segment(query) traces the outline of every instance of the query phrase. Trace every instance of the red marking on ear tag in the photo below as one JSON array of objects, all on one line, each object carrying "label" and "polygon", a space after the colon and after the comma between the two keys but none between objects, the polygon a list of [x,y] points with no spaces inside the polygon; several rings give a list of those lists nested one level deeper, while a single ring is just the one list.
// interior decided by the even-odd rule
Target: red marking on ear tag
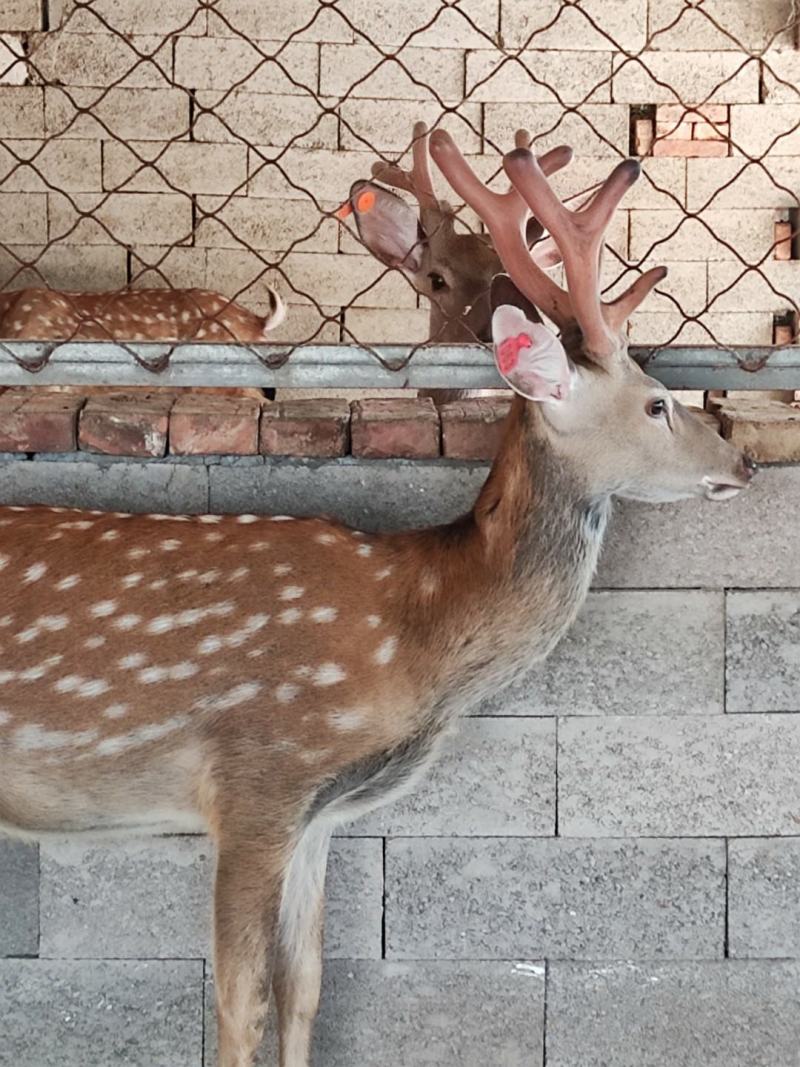
[{"label": "red marking on ear tag", "polygon": [[532,340],[529,335],[522,333],[516,336],[508,337],[497,346],[497,362],[501,373],[508,374],[517,365],[521,349],[532,347]]},{"label": "red marking on ear tag", "polygon": [[341,206],[335,213],[336,217],[343,220],[350,216],[353,210],[351,205],[348,201]]},{"label": "red marking on ear tag", "polygon": [[364,213],[368,212],[374,207],[376,199],[374,192],[368,190],[361,193],[356,200],[356,209],[360,212]]}]

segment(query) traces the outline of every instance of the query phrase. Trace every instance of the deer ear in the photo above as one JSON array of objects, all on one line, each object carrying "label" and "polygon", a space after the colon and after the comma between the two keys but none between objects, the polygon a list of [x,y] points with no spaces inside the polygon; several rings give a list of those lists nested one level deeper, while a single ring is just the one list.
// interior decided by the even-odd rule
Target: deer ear
[{"label": "deer ear", "polygon": [[540,322],[532,322],[516,305],[501,305],[493,312],[492,327],[495,361],[501,375],[516,393],[530,400],[545,402],[560,401],[566,398],[571,388],[573,374],[565,351],[558,338]]},{"label": "deer ear", "polygon": [[353,213],[359,236],[371,254],[387,266],[398,267],[413,274],[420,270],[427,239],[418,219],[416,211],[403,199],[374,182],[361,181],[355,183],[351,189],[348,203],[340,212],[340,217]]}]

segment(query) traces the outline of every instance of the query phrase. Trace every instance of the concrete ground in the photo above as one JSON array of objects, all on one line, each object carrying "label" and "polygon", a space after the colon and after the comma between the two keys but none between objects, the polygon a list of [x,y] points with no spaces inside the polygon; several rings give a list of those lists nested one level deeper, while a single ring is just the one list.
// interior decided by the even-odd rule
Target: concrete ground
[{"label": "concrete ground", "polygon": [[[750,491],[727,505],[619,506],[593,592],[577,625],[546,665],[468,717],[429,780],[412,798],[372,815],[336,841],[329,873],[325,987],[314,1064],[321,1067],[800,1067],[800,467],[763,470]],[[203,837],[163,837],[103,845],[76,839],[0,847],[0,1064],[18,1067],[211,1067],[215,1042],[208,942],[210,848]],[[64,462],[10,458],[0,463],[0,501],[176,511],[330,512],[366,529],[428,523],[456,514],[468,505],[485,475],[484,467],[449,463],[357,462],[132,463],[71,458]],[[261,1063],[276,1063],[271,1040]]]}]

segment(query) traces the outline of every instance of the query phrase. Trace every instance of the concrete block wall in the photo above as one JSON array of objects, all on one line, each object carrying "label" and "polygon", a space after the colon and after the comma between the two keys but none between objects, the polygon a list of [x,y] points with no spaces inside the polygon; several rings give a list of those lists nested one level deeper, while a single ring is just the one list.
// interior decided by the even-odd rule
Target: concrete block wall
[{"label": "concrete block wall", "polygon": [[797,30],[792,0],[717,0],[697,6],[676,0],[528,4],[527,0],[466,0],[455,7],[436,0],[378,6],[355,0],[322,6],[314,0],[219,0],[213,10],[195,0],[77,5],[71,0],[6,0],[0,13],[0,286],[37,281],[73,289],[142,285],[205,286],[236,295],[256,310],[266,310],[266,282],[276,283],[290,304],[290,315],[275,339],[379,342],[424,340],[428,324],[424,301],[398,272],[385,273],[332,213],[379,155],[394,158],[407,150],[414,120],[443,121],[480,171],[488,176],[519,125],[528,127],[542,148],[567,141],[579,157],[556,181],[564,195],[591,188],[631,148],[643,157],[644,177],[628,198],[611,240],[605,281],[622,285],[620,262],[670,265],[671,277],[632,320],[636,342],[771,344],[775,317],[797,312],[798,261],[776,264],[776,225],[790,223],[799,204],[794,176],[800,151]]},{"label": "concrete block wall", "polygon": [[[344,829],[335,842],[329,873],[324,995],[314,1054],[316,1067],[452,1064],[506,1067],[797,1067],[800,1030],[800,560],[796,547],[800,466],[765,468],[747,493],[729,504],[619,505],[593,590],[575,627],[548,662],[462,720],[441,761],[413,796]],[[102,842],[74,838],[0,847],[0,1060],[21,1067],[77,1067],[124,1062],[132,1067],[199,1067],[214,1064],[213,980],[208,938],[212,850],[205,838],[176,836]],[[0,501],[168,511],[328,512],[368,530],[423,525],[453,517],[469,505],[486,473],[485,465],[451,461],[289,460],[249,457],[211,464],[170,458],[158,461],[67,455],[60,462],[9,456],[0,461]],[[274,1035],[270,1034],[260,1063],[275,1065]]]}]

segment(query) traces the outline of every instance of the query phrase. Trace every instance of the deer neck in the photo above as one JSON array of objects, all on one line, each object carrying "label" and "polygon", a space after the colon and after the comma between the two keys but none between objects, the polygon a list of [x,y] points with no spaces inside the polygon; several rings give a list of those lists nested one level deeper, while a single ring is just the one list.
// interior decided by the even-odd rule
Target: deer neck
[{"label": "deer neck", "polygon": [[439,645],[437,679],[461,705],[474,703],[509,682],[550,652],[574,619],[585,598],[594,573],[610,508],[609,497],[592,494],[585,478],[573,462],[558,454],[537,405],[516,398],[497,459],[470,515],[452,525],[420,536],[426,546],[413,616],[423,619],[422,640]]}]

